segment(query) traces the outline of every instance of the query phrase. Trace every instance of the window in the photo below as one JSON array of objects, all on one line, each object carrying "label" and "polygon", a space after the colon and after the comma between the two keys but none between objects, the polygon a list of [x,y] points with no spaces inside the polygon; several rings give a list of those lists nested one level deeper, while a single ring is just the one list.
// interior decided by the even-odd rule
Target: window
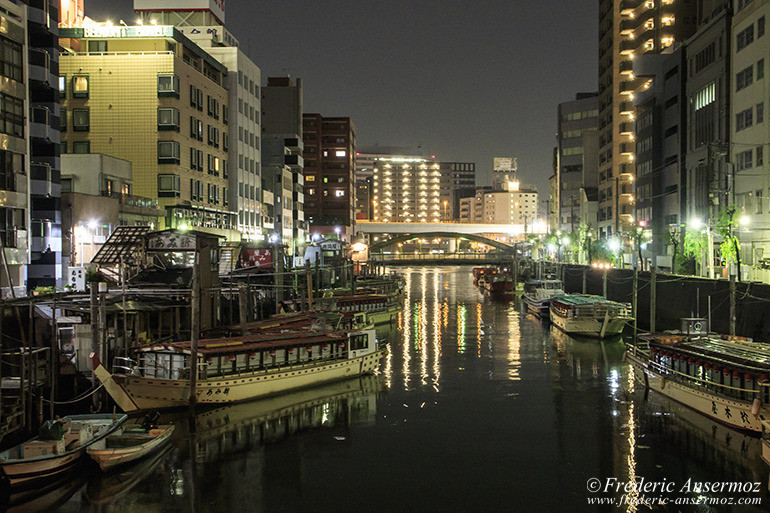
[{"label": "window", "polygon": [[73,131],[89,131],[90,127],[90,114],[88,108],[84,108],[80,109],[73,109],[72,113],[73,121]]},{"label": "window", "polygon": [[756,105],[756,124],[763,123],[764,103],[762,102]]},{"label": "window", "polygon": [[760,189],[755,191],[755,213],[758,214],[762,214],[762,208],[763,190]]},{"label": "window", "polygon": [[753,109],[749,108],[736,114],[736,131],[740,131],[753,125]]},{"label": "window", "polygon": [[752,168],[752,150],[747,150],[736,155],[736,163],[737,171],[742,171],[746,169]]},{"label": "window", "polygon": [[67,76],[63,75],[59,77],[59,94],[60,98],[66,98],[66,77]]},{"label": "window", "polygon": [[172,97],[179,98],[179,79],[174,75],[158,75],[158,97]]},{"label": "window", "polygon": [[60,112],[60,131],[62,132],[66,132],[67,130],[67,112],[65,109],[61,109]]},{"label": "window", "polygon": [[158,130],[161,131],[171,130],[179,132],[180,128],[180,115],[178,109],[174,108],[158,108]]},{"label": "window", "polygon": [[755,158],[756,166],[759,167],[763,166],[763,146],[757,146],[755,149]]},{"label": "window", "polygon": [[88,98],[89,94],[89,77],[86,75],[76,75],[72,77],[73,95],[74,98]]},{"label": "window", "polygon": [[752,24],[737,34],[737,51],[740,51],[750,44],[754,41],[754,25]]},{"label": "window", "polygon": [[305,176],[305,181],[308,182],[314,182],[316,177],[314,176],[316,175],[309,175]]},{"label": "window", "polygon": [[229,174],[228,161],[224,159],[221,159],[221,165],[222,175],[225,179],[229,178]]},{"label": "window", "polygon": [[20,137],[24,137],[24,109],[22,100],[8,95],[2,94],[0,97],[0,133],[3,133]]},{"label": "window", "polygon": [[174,141],[158,141],[158,164],[180,164],[180,146],[178,142]]},{"label": "window", "polygon": [[215,147],[219,147],[219,131],[216,127],[209,125],[208,128],[208,144]]},{"label": "window", "polygon": [[738,11],[742,10],[744,8],[750,4],[753,0],[738,0]]},{"label": "window", "polygon": [[229,113],[228,106],[226,105],[222,105],[222,120],[223,124],[227,125],[228,123]]},{"label": "window", "polygon": [[764,78],[764,59],[760,59],[756,64],[756,80],[760,80]]},{"label": "window", "polygon": [[219,103],[217,99],[208,95],[208,115],[214,117],[214,119],[219,119]]},{"label": "window", "polygon": [[697,73],[710,64],[715,60],[716,50],[716,45],[714,41],[706,47],[697,54],[695,56],[695,72]]},{"label": "window", "polygon": [[194,148],[190,148],[190,168],[193,170],[197,170],[201,168],[199,168],[198,155],[197,150]]},{"label": "window", "polygon": [[90,141],[81,141],[79,142],[72,142],[72,153],[77,154],[86,154],[90,153]]},{"label": "window", "polygon": [[764,34],[765,28],[765,16],[761,16],[757,21],[757,38],[761,38]]},{"label": "window", "polygon": [[108,42],[106,41],[88,40],[88,53],[106,53],[108,50]]},{"label": "window", "polygon": [[7,151],[0,151],[0,189],[8,191],[16,191],[16,174],[23,175],[24,173],[24,159],[23,155],[14,153]]},{"label": "window", "polygon": [[753,66],[749,66],[736,74],[736,91],[739,91],[747,87],[753,83]]},{"label": "window", "polygon": [[315,195],[315,190],[314,188],[310,188],[309,190],[308,188],[308,195]]},{"label": "window", "polygon": [[6,77],[19,82],[23,81],[22,63],[23,65],[22,54],[22,49],[21,45],[9,39],[0,37],[0,72]]},{"label": "window", "polygon": [[180,197],[180,176],[173,174],[158,174],[158,197]]},{"label": "window", "polygon": [[222,133],[222,147],[225,152],[229,151],[229,135],[226,133]]},{"label": "window", "polygon": [[344,150],[336,150],[335,155],[337,157],[345,157],[346,155],[346,151]]},{"label": "window", "polygon": [[211,175],[219,176],[219,172],[220,166],[219,158],[213,155],[209,154],[208,157],[208,174],[213,174]]},{"label": "window", "polygon": [[336,197],[344,197],[345,195],[345,191],[343,190],[336,190]]}]

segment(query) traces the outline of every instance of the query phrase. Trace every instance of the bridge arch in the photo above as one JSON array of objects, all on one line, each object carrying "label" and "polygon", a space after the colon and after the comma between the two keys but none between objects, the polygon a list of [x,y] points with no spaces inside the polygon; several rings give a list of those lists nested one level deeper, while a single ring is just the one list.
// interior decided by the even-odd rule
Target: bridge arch
[{"label": "bridge arch", "polygon": [[415,239],[428,238],[451,238],[468,240],[487,245],[507,254],[515,254],[516,247],[478,235],[452,232],[427,232],[425,233],[399,235],[370,245],[369,249],[370,253],[380,251],[385,248],[401,242],[406,242]]}]

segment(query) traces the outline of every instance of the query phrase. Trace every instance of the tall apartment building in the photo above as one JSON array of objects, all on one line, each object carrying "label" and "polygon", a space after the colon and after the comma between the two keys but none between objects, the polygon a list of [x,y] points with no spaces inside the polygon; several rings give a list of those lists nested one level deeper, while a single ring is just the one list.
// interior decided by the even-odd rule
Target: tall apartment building
[{"label": "tall apartment building", "polygon": [[684,46],[676,44],[674,50],[668,49],[662,53],[639,56],[634,65],[635,73],[640,77],[651,80],[651,85],[635,96],[636,114],[636,162],[635,217],[638,224],[648,230],[650,236],[642,255],[660,266],[671,267],[672,263],[667,255],[669,229],[675,229],[683,220],[686,202],[685,194],[686,172],[685,160],[686,148],[686,120],[687,110],[685,86],[686,75]]},{"label": "tall apartment building", "polygon": [[635,179],[634,110],[633,100],[634,94],[642,90],[648,81],[635,76],[633,61],[635,57],[649,53],[657,53],[677,42],[683,41],[693,33],[696,23],[696,1],[685,2],[672,0],[599,0],[599,161],[598,178],[599,199],[598,221],[600,237],[611,235],[634,223],[634,204],[633,183]]},{"label": "tall apartment building", "polygon": [[597,136],[599,103],[597,93],[578,93],[575,100],[559,104],[557,110],[558,117],[556,183],[554,200],[558,214],[558,229],[568,233],[579,229],[580,223],[578,219],[580,208],[581,188],[596,186],[598,155],[598,140]]},{"label": "tall apartment building", "polygon": [[[442,221],[455,221],[459,220],[460,202],[463,192],[475,187],[476,169],[476,164],[468,162],[440,162],[441,167],[442,177],[447,175],[451,176],[451,185],[449,209],[448,215],[442,211]],[[444,208],[444,204],[442,199],[442,208]]]},{"label": "tall apartment building", "polygon": [[733,15],[731,31],[731,77],[733,87],[730,104],[731,118],[731,129],[729,158],[733,165],[735,180],[731,200],[742,216],[746,216],[748,223],[739,228],[738,238],[741,242],[743,268],[751,279],[767,279],[770,273],[762,268],[770,264],[770,225],[767,221],[770,208],[768,185],[768,164],[764,164],[770,135],[770,120],[765,121],[764,107],[770,107],[770,89],[766,86],[769,59],[766,24],[770,16],[770,0],[734,0],[733,5]]},{"label": "tall apartment building", "polygon": [[61,220],[60,147],[59,119],[60,115],[57,89],[59,70],[58,22],[60,2],[53,0],[27,0],[27,30],[29,75],[27,80],[29,95],[29,137],[31,221],[30,226],[30,264],[28,272],[28,290],[40,286],[63,286]]},{"label": "tall apartment building", "polygon": [[303,137],[305,216],[310,224],[308,230],[313,235],[339,234],[346,240],[352,240],[355,227],[355,178],[356,145],[355,126],[349,117],[325,117],[315,113],[304,113],[303,118]]},{"label": "tall apartment building", "polygon": [[274,232],[281,235],[283,241],[288,244],[294,239],[298,245],[306,241],[307,227],[304,212],[304,169],[302,132],[303,98],[301,78],[296,79],[296,83],[288,77],[270,77],[262,90],[263,122],[262,126],[263,148],[263,172],[266,191],[270,191],[274,198],[273,204]]},{"label": "tall apartment building", "polygon": [[274,227],[270,220],[273,214],[267,215],[272,206],[263,205],[262,191],[261,150],[261,70],[239,46],[237,39],[225,29],[225,5],[207,1],[188,1],[184,9],[169,7],[158,0],[134,0],[134,6],[144,25],[172,25],[225,67],[228,72],[223,78],[223,84],[228,91],[228,102],[230,113],[227,131],[222,134],[223,149],[228,153],[229,177],[227,202],[230,210],[237,214],[237,228],[246,240],[263,240]]},{"label": "tall apartment building", "polygon": [[0,126],[0,229],[0,264],[4,267],[0,273],[0,297],[5,298],[15,295],[24,295],[27,289],[31,244],[33,240],[28,231],[30,226],[32,205],[30,194],[30,177],[26,170],[30,168],[30,162],[27,127],[25,121],[25,106],[28,100],[28,77],[26,72],[28,51],[27,24],[25,8],[6,0],[0,0],[0,23],[4,28],[0,39],[4,64],[0,69],[0,91],[3,100],[0,106],[0,113],[5,121]]},{"label": "tall apartment building", "polygon": [[727,162],[730,133],[730,94],[731,88],[730,67],[731,17],[730,0],[714,0],[710,9],[702,10],[698,30],[686,43],[686,76],[687,116],[686,169],[685,191],[686,205],[682,223],[697,219],[704,222],[717,219],[720,211],[730,203],[730,175]]},{"label": "tall apartment building", "polygon": [[[134,193],[139,196],[158,199],[160,206],[166,209],[165,228],[190,227],[240,241],[237,216],[230,207],[229,148],[229,93],[225,86],[228,69],[171,25],[112,26],[92,24],[84,27],[62,28],[60,43],[67,51],[60,59],[62,116],[62,151],[74,153],[100,153],[128,160],[133,163]],[[104,192],[110,194],[110,183],[104,183]]]},{"label": "tall apartment building", "polygon": [[[372,162],[372,192],[373,220],[380,222],[394,222],[437,223],[442,220],[441,167],[439,163],[419,156],[397,155],[377,155]],[[446,194],[443,201],[450,201]]]}]

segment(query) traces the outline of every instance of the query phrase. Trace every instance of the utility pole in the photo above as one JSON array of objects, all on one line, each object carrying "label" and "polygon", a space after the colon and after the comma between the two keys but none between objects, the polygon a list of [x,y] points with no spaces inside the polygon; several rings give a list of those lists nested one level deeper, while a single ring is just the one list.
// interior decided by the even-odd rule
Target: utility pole
[{"label": "utility pole", "polygon": [[[91,343],[91,353],[98,355],[100,346],[99,337],[98,310],[98,282],[94,281],[89,282],[90,294],[90,311],[91,333],[92,340]],[[96,389],[96,375],[92,370],[91,377],[92,389]],[[95,411],[98,404],[98,397],[96,393],[92,397],[92,403]],[[108,362],[102,362],[106,364]]]},{"label": "utility pole", "polygon": [[650,280],[651,278],[650,287],[650,332],[655,332],[656,326],[656,269],[654,265],[650,268]]},{"label": "utility pole", "polygon": [[248,286],[244,283],[239,283],[238,286],[239,318],[240,320],[241,336],[245,336],[247,331],[246,325],[248,321]]}]

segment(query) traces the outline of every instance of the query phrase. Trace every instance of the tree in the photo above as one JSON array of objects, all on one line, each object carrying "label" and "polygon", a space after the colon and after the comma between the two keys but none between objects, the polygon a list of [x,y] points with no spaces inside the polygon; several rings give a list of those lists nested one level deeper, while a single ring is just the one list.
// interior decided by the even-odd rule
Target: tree
[{"label": "tree", "polygon": [[733,204],[720,212],[717,223],[716,230],[722,237],[723,241],[720,247],[720,253],[726,264],[736,263],[737,269],[738,281],[741,275],[741,264],[739,243],[738,239],[734,234],[734,228],[736,225],[736,209]]},{"label": "tree", "polygon": [[708,237],[704,231],[692,230],[688,230],[685,234],[683,253],[686,257],[691,258],[695,260],[697,269],[699,275],[701,266],[700,262],[705,252],[708,241]]},{"label": "tree", "polygon": [[667,232],[668,240],[668,245],[673,248],[672,263],[672,272],[677,274],[678,270],[678,261],[677,259],[679,251],[679,247],[681,243],[680,234],[680,227],[677,225],[670,225]]}]

